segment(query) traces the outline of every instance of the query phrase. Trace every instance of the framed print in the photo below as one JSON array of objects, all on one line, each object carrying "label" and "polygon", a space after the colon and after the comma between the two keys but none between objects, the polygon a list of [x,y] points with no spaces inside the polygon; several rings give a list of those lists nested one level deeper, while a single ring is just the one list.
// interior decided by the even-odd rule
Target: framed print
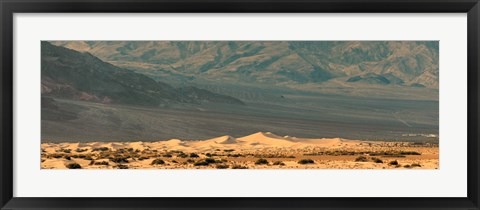
[{"label": "framed print", "polygon": [[308,209],[363,209],[367,208],[398,209],[478,209],[478,1],[342,1],[336,2],[320,1],[174,1],[2,1],[1,148],[1,209],[148,209]]}]

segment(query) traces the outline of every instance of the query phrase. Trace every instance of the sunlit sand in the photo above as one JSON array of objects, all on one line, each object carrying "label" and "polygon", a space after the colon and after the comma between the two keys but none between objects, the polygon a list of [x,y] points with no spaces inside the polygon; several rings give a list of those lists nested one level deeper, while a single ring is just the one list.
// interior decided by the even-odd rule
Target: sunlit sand
[{"label": "sunlit sand", "polygon": [[173,139],[165,141],[151,142],[99,142],[77,143],[45,143],[41,145],[42,150],[41,169],[183,169],[438,169],[439,165],[438,145],[429,143],[395,142],[369,141],[350,140],[338,138],[309,139],[286,136],[282,137],[268,132],[259,132],[243,137],[237,138],[230,136],[225,136],[204,140],[185,140]]}]

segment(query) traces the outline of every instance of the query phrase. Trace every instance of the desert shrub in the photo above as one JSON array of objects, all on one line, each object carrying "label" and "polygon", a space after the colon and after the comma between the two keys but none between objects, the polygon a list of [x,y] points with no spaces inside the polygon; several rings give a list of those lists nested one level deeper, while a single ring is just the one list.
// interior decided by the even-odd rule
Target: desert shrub
[{"label": "desert shrub", "polygon": [[272,165],[279,165],[283,166],[286,164],[281,161],[276,161],[272,163],[274,164]]},{"label": "desert shrub", "polygon": [[190,156],[190,158],[198,158],[199,156],[199,155],[195,153],[191,153]]},{"label": "desert shrub", "polygon": [[128,148],[129,153],[130,152],[134,152],[134,148]]},{"label": "desert shrub", "polygon": [[215,159],[211,158],[206,158],[204,161],[208,163],[216,163],[217,161]]},{"label": "desert shrub", "polygon": [[395,161],[391,161],[390,160],[389,165],[396,165],[394,166],[399,165],[397,160],[393,160]]},{"label": "desert shrub", "polygon": [[63,152],[66,153],[71,153],[71,149],[63,149]]},{"label": "desert shrub", "polygon": [[209,164],[209,163],[203,160],[201,161],[196,162],[195,161],[194,166],[208,166]]},{"label": "desert shrub", "polygon": [[137,159],[141,161],[141,160],[145,160],[150,158],[145,156],[141,156]]},{"label": "desert shrub", "polygon": [[181,153],[177,155],[177,157],[182,158],[187,158],[188,156],[188,155],[184,153]]},{"label": "desert shrub", "polygon": [[86,151],[89,149],[83,149],[77,148],[75,151],[79,153],[81,153]]},{"label": "desert shrub", "polygon": [[382,155],[382,157],[393,158],[404,158],[407,156],[403,155]]},{"label": "desert shrub", "polygon": [[195,161],[191,159],[187,159],[186,162],[189,163],[194,163]]},{"label": "desert shrub", "polygon": [[215,166],[217,167],[215,168],[220,169],[225,169],[229,168],[229,166],[225,164],[220,164]]},{"label": "desert shrub", "polygon": [[166,157],[169,158],[173,156],[170,154],[164,154],[163,157]]},{"label": "desert shrub", "polygon": [[403,155],[420,155],[422,154],[414,151],[402,151],[398,154]]},{"label": "desert shrub", "polygon": [[315,162],[313,160],[309,159],[303,159],[297,162],[300,164],[312,164]]},{"label": "desert shrub", "polygon": [[127,163],[129,162],[127,157],[114,157],[110,158],[110,162],[111,161],[115,163]]},{"label": "desert shrub", "polygon": [[248,167],[239,165],[234,165],[233,164],[232,169],[248,169]]},{"label": "desert shrub", "polygon": [[255,163],[257,165],[264,165],[269,163],[267,159],[266,159],[260,158],[262,159],[258,159]]},{"label": "desert shrub", "polygon": [[49,157],[58,158],[56,159],[64,157],[62,154],[55,153],[57,154],[53,154]]},{"label": "desert shrub", "polygon": [[414,163],[410,165],[413,167],[421,167],[421,165],[417,163]]},{"label": "desert shrub", "polygon": [[233,149],[225,149],[224,152],[232,152],[236,150]]},{"label": "desert shrub", "polygon": [[71,160],[71,157],[69,156],[65,156],[66,161],[67,160]]},{"label": "desert shrub", "polygon": [[212,157],[213,155],[210,153],[209,153],[204,154],[208,157]]},{"label": "desert shrub", "polygon": [[76,163],[69,163],[71,164],[67,164],[66,167],[69,169],[81,169],[82,168],[80,164]]},{"label": "desert shrub", "polygon": [[116,165],[115,168],[120,169],[128,169],[130,168],[126,165],[118,164],[120,165]]},{"label": "desert shrub", "polygon": [[229,154],[226,156],[231,157],[242,157],[242,155],[240,154]]},{"label": "desert shrub", "polygon": [[413,168],[411,166],[407,164],[408,165],[404,165],[404,168]]},{"label": "desert shrub", "polygon": [[364,156],[360,156],[356,158],[355,161],[356,162],[368,162],[368,159]]},{"label": "desert shrub", "polygon": [[290,155],[285,158],[297,158],[295,156],[291,155]]},{"label": "desert shrub", "polygon": [[93,152],[98,151],[107,151],[110,149],[106,147],[100,147],[98,148],[93,148],[92,150]]},{"label": "desert shrub", "polygon": [[94,162],[94,165],[104,165],[108,166],[110,164],[106,161],[102,161],[100,162]]},{"label": "desert shrub", "polygon": [[161,159],[154,159],[151,163],[151,165],[161,165],[166,164],[164,163],[166,162]]},{"label": "desert shrub", "polygon": [[94,159],[90,156],[85,156],[84,159],[87,160],[92,160]]},{"label": "desert shrub", "polygon": [[172,163],[179,163],[175,160],[172,160]]},{"label": "desert shrub", "polygon": [[383,163],[383,160],[382,160],[378,158],[372,158],[373,162],[378,163]]}]

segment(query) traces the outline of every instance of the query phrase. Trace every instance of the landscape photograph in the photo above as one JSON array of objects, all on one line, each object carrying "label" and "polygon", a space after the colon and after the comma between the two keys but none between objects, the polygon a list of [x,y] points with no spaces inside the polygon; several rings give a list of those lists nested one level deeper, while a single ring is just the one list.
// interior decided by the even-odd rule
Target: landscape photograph
[{"label": "landscape photograph", "polygon": [[433,41],[194,41],[169,41],[163,40],[143,41],[49,40],[41,42],[41,169],[77,169],[100,170],[133,169],[165,170],[174,169],[208,170],[255,169],[271,170],[318,169],[434,170],[439,168],[439,41]]}]

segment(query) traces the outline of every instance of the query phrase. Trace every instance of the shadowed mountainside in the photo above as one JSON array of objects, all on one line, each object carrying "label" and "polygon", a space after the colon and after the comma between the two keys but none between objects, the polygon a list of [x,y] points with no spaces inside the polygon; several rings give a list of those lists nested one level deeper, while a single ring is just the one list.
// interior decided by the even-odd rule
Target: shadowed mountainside
[{"label": "shadowed mountainside", "polygon": [[191,103],[195,104],[206,102],[237,104],[243,104],[243,102],[232,97],[216,94],[206,90],[195,88],[185,88],[177,89],[162,82],[155,81],[147,76],[128,70],[114,66],[99,59],[88,52],[82,53],[66,48],[55,46],[47,42],[42,42],[42,58],[41,62],[42,68],[41,74],[42,84],[42,96],[47,96],[61,98],[107,103],[111,103],[154,106],[161,106],[176,103]]}]

